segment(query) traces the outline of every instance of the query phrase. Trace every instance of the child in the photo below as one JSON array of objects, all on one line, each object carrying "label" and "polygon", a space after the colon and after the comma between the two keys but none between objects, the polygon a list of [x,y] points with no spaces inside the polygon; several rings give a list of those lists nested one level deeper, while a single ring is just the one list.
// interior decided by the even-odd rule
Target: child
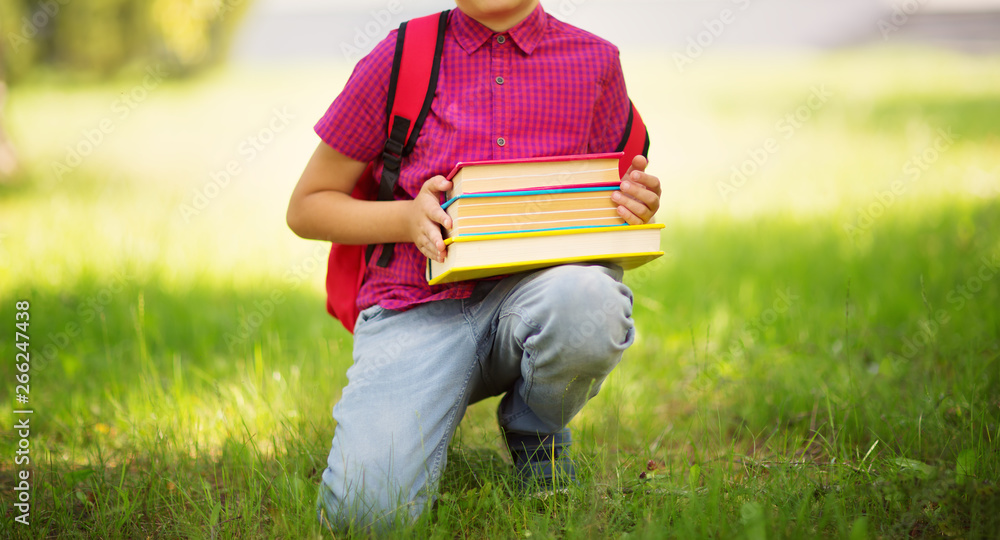
[{"label": "child", "polygon": [[[536,0],[455,0],[458,8],[449,13],[437,92],[413,152],[404,160],[393,201],[361,201],[348,196],[367,164],[380,156],[385,139],[387,90],[396,38],[395,30],[359,62],[347,84],[315,128],[321,140],[292,194],[287,217],[290,228],[301,237],[347,244],[397,243],[390,263],[384,269],[371,261],[357,301],[362,310],[355,327],[354,362],[347,372],[349,382],[332,412],[337,424],[320,491],[320,519],[337,530],[353,526],[382,528],[416,518],[434,498],[449,442],[468,404],[503,393],[497,419],[525,489],[552,490],[574,480],[572,463],[562,453],[571,441],[566,425],[593,395],[633,340],[632,297],[616,265],[569,265],[493,279],[429,286],[422,275],[426,257],[443,261],[446,252],[440,228],[453,225],[439,204],[451,184],[443,176],[459,161],[614,152],[625,130],[630,107],[615,46],[547,15]],[[659,179],[644,172],[647,160],[638,155],[613,198],[622,217],[630,224],[649,223],[659,205]]]}]

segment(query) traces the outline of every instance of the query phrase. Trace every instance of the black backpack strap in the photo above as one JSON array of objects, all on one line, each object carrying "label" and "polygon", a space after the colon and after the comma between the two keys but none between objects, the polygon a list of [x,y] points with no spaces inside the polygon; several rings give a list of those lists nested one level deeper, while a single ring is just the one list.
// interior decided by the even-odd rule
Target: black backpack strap
[{"label": "black backpack strap", "polygon": [[[399,28],[390,79],[386,108],[389,131],[383,150],[383,168],[376,201],[394,201],[393,193],[399,178],[403,158],[411,153],[431,107],[438,80],[448,14],[447,10],[437,14],[423,17],[402,23]],[[376,265],[384,268],[388,265],[393,254],[395,243],[384,243]],[[370,260],[375,248],[374,244],[367,246],[366,260]],[[413,89],[424,88],[424,94],[418,95]],[[403,94],[396,93],[400,87],[404,90]]]}]

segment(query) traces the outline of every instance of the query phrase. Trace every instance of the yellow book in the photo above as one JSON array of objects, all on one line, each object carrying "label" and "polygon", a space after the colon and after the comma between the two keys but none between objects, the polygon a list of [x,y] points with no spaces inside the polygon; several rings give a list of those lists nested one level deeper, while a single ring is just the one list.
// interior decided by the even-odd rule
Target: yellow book
[{"label": "yellow book", "polygon": [[448,254],[443,264],[429,259],[425,274],[430,285],[508,274],[564,264],[582,262],[608,262],[620,265],[627,271],[664,255],[660,248],[660,234],[663,224],[647,224],[589,228],[575,228],[545,231],[484,235],[460,236],[446,239]]}]

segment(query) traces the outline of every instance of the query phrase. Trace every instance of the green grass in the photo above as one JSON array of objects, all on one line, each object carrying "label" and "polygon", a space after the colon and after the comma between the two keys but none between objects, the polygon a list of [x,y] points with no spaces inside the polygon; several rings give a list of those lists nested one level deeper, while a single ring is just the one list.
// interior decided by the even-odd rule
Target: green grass
[{"label": "green grass", "polygon": [[[631,93],[652,128],[654,172],[664,181],[663,244],[669,256],[626,276],[635,291],[638,339],[597,396],[573,422],[582,483],[565,498],[540,501],[517,496],[493,416],[495,399],[471,407],[453,442],[438,504],[419,523],[398,532],[400,538],[993,538],[1000,527],[1000,275],[984,262],[1000,261],[1000,61],[924,51],[867,49],[805,58],[706,58],[682,74],[647,66],[673,66],[667,57],[624,58]],[[322,311],[323,247],[294,238],[283,225],[284,203],[316,140],[309,129],[348,74],[346,66],[312,66],[266,71],[234,69],[184,83],[163,83],[126,119],[110,114],[109,104],[134,81],[76,88],[38,85],[13,90],[8,125],[26,163],[21,183],[0,189],[0,352],[11,359],[15,300],[30,300],[32,513],[30,529],[14,522],[16,434],[6,429],[0,441],[0,537],[138,537],[320,537],[313,502],[334,427],[329,411],[339,395],[350,360],[351,337]],[[115,129],[80,166],[59,180],[50,167],[89,129],[110,116]],[[717,186],[770,136],[781,146],[735,193],[724,199]],[[198,214],[186,220],[178,209],[233,159],[242,169]],[[239,151],[242,142],[269,124],[274,107],[286,107],[296,119],[252,160]],[[813,86],[823,85],[834,95],[787,139],[775,124],[806,102]],[[910,182],[905,164],[933,144],[939,129],[952,130],[958,137]],[[14,362],[0,366],[0,410],[6,426],[14,423]],[[906,185],[876,217],[872,204],[900,177]],[[873,219],[859,231],[847,232],[865,211]]]}]

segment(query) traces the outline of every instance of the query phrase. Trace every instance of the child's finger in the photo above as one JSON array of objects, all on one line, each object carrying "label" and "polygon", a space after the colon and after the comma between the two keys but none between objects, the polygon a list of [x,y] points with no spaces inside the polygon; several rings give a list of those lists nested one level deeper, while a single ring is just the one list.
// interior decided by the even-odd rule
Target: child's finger
[{"label": "child's finger", "polygon": [[451,229],[452,225],[451,217],[441,208],[440,198],[440,194],[452,188],[452,183],[442,176],[438,175],[426,181],[422,187],[421,192],[418,196],[424,195],[422,207],[426,216],[431,220],[448,229]]},{"label": "child's finger", "polygon": [[432,193],[437,198],[440,193],[444,193],[452,188],[452,182],[448,180],[442,175],[437,175],[427,180],[422,187]]},{"label": "child's finger", "polygon": [[435,226],[439,225],[444,227],[447,229],[451,229],[452,225],[451,217],[441,208],[436,199],[433,199],[429,197],[424,197],[422,200],[421,208],[428,221],[433,223]]},{"label": "child's finger", "polygon": [[617,201],[619,205],[617,209],[619,214],[625,221],[631,225],[637,225],[647,223],[652,219],[654,212],[642,203],[628,197],[622,197],[620,201]]},{"label": "child's finger", "polygon": [[625,220],[627,224],[632,225],[641,225],[647,222],[637,215],[625,206],[618,206],[617,210],[619,215]]},{"label": "child's finger", "polygon": [[628,169],[623,177],[623,180],[631,175],[634,171],[638,171],[643,172],[648,165],[648,160],[644,156],[640,155],[636,155],[633,159]]},{"label": "child's finger", "polygon": [[[644,186],[633,182],[622,182],[620,190],[612,192],[612,198],[615,203],[626,205],[634,201],[649,210],[650,215],[654,214],[659,208],[659,195],[648,189]],[[630,205],[630,208],[639,215],[644,209],[634,205]]]},{"label": "child's finger", "polygon": [[426,257],[440,262],[440,254],[431,241],[425,238],[420,242],[418,243],[418,247],[422,255]]},{"label": "child's finger", "polygon": [[430,226],[425,229],[424,234],[424,241],[420,247],[424,255],[440,262],[444,262],[445,246],[443,239],[437,226]]},{"label": "child's finger", "polygon": [[640,185],[652,192],[653,192],[659,195],[661,191],[660,181],[657,177],[641,171],[633,171],[623,178],[622,182],[629,182]]},{"label": "child's finger", "polygon": [[442,226],[446,229],[450,230],[452,227],[452,220],[450,216],[446,212],[438,206],[436,209],[432,209],[431,215],[429,216],[433,221]]},{"label": "child's finger", "polygon": [[613,197],[616,202],[623,203],[626,199],[630,198],[639,202],[649,208],[654,214],[659,206],[659,195],[655,192],[643,184],[640,184],[633,181],[623,181],[619,192],[613,192]]}]

